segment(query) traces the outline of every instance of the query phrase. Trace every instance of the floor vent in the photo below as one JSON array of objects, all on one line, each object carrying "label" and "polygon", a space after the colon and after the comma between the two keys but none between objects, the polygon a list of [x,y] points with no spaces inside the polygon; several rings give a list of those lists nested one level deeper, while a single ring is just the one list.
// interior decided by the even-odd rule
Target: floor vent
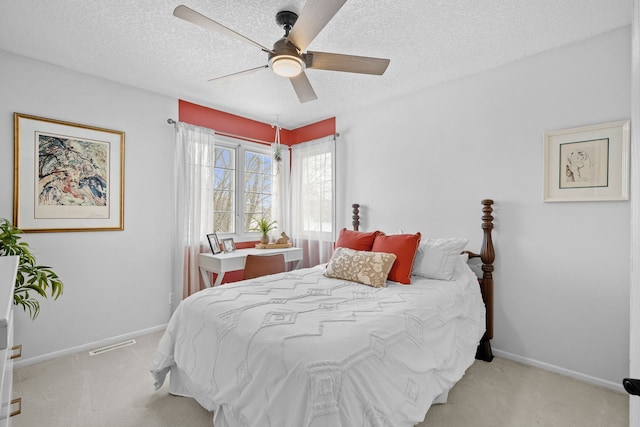
[{"label": "floor vent", "polygon": [[133,340],[130,340],[114,344],[93,350],[89,352],[89,356],[93,356],[101,354],[124,347],[136,344],[136,341],[132,339]]}]

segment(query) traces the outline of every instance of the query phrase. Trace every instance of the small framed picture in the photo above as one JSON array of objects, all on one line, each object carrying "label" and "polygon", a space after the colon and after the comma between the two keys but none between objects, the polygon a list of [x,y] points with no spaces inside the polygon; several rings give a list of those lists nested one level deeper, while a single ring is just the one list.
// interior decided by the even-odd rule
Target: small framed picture
[{"label": "small framed picture", "polygon": [[229,253],[235,251],[236,249],[235,244],[233,238],[227,238],[222,240],[222,243],[224,250],[225,253]]},{"label": "small framed picture", "polygon": [[218,239],[217,234],[213,233],[211,234],[207,234],[207,238],[210,246],[210,248],[213,254],[217,254],[222,252],[221,248],[220,247],[220,243]]},{"label": "small framed picture", "polygon": [[602,201],[629,200],[630,136],[629,121],[619,121],[590,126],[546,132],[544,136],[544,202]]}]

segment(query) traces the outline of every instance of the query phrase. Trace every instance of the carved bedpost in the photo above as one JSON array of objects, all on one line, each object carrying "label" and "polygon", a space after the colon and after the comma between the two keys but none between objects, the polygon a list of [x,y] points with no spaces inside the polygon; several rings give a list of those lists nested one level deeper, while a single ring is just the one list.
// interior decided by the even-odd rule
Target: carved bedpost
[{"label": "carved bedpost", "polygon": [[483,232],[483,239],[480,256],[482,263],[482,267],[483,275],[481,281],[481,290],[486,310],[486,331],[479,344],[476,356],[476,358],[489,362],[493,359],[493,356],[490,341],[493,337],[493,279],[492,275],[494,268],[495,253],[492,239],[493,221],[492,210],[493,200],[486,199],[481,202],[483,206],[482,226]]},{"label": "carved bedpost", "polygon": [[353,212],[352,220],[353,230],[355,231],[359,231],[360,218],[359,215],[359,209],[360,205],[358,204],[352,204]]}]

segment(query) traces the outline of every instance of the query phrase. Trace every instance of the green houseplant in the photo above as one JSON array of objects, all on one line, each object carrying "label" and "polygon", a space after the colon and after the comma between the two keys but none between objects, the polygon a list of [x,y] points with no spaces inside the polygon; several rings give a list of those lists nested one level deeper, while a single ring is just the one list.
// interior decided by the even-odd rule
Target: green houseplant
[{"label": "green houseplant", "polygon": [[50,267],[37,265],[36,259],[27,242],[21,241],[22,230],[14,226],[6,219],[0,219],[0,256],[10,256],[15,255],[19,256],[19,261],[14,294],[14,304],[22,306],[23,310],[28,311],[32,320],[38,316],[40,309],[40,303],[36,296],[48,298],[47,290],[55,301],[63,292],[63,284],[57,275]]},{"label": "green houseplant", "polygon": [[256,224],[250,231],[258,231],[261,233],[261,237],[260,242],[264,244],[269,243],[269,238],[268,233],[272,230],[277,229],[277,221],[270,221],[266,218],[259,219],[253,219]]}]

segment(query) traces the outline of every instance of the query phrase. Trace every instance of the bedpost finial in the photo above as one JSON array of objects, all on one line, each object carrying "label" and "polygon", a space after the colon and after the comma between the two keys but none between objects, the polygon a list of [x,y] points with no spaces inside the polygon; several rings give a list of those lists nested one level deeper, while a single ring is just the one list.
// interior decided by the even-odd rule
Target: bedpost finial
[{"label": "bedpost finial", "polygon": [[359,223],[360,225],[359,209],[360,205],[356,203],[352,204],[353,211],[352,222],[353,230],[355,231],[359,231]]},{"label": "bedpost finial", "polygon": [[494,201],[490,199],[485,199],[480,202],[483,206],[482,210],[483,214],[482,219],[482,228],[486,230],[487,229],[493,229],[493,221],[494,217],[492,215],[493,210],[492,206],[494,203]]}]

